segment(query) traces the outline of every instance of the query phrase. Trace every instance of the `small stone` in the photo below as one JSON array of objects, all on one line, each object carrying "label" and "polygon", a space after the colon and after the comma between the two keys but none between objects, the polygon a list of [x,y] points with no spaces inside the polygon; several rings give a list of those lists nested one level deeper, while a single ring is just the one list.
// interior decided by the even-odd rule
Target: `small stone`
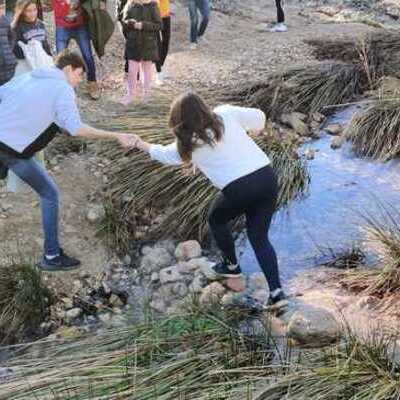
[{"label": "small stone", "polygon": [[331,124],[324,128],[324,131],[331,135],[335,136],[339,135],[343,132],[343,128],[342,125],[338,124]]},{"label": "small stone", "polygon": [[140,263],[141,270],[147,273],[156,272],[160,271],[160,269],[171,266],[174,261],[172,256],[166,249],[162,248],[156,248],[158,247],[152,248],[147,246],[142,249],[142,254],[144,254]]},{"label": "small stone", "polygon": [[213,268],[212,268],[215,263],[207,260],[206,260],[200,264],[199,267],[200,267],[199,270],[202,274],[204,274],[206,278],[210,281],[214,281],[219,279],[219,277],[215,272]]},{"label": "small stone", "polygon": [[211,305],[219,302],[222,297],[226,292],[226,290],[223,285],[222,285],[218,282],[214,282],[204,288],[200,296],[199,300],[201,305]]},{"label": "small stone", "polygon": [[245,290],[246,286],[246,282],[245,278],[241,277],[237,277],[239,278],[229,278],[224,280],[224,285],[229,289],[235,292],[242,292]]},{"label": "small stone", "polygon": [[66,319],[69,323],[78,318],[82,315],[83,311],[81,308],[75,307],[77,308],[72,308],[72,309],[67,311],[65,314]]},{"label": "small stone", "polygon": [[339,136],[336,137],[332,139],[330,147],[335,150],[341,148],[345,140],[343,137]]},{"label": "small stone", "polygon": [[175,256],[178,260],[183,261],[192,260],[190,259],[201,257],[202,251],[200,244],[196,241],[192,240],[184,242],[183,242],[178,245],[175,251]]},{"label": "small stone", "polygon": [[159,282],[159,274],[157,272],[153,272],[151,275],[150,281],[153,283],[157,282],[158,280]]},{"label": "small stone", "polygon": [[109,301],[112,306],[115,307],[120,307],[124,306],[124,302],[120,299],[120,297],[114,294],[112,294]]},{"label": "small stone", "polygon": [[123,264],[127,266],[130,266],[132,262],[131,256],[128,254],[127,253],[123,259]]},{"label": "small stone", "polygon": [[102,313],[98,315],[99,320],[103,323],[107,324],[111,322],[112,317],[110,313]]},{"label": "small stone", "polygon": [[207,284],[207,280],[203,274],[195,276],[195,277],[189,287],[190,292],[195,293],[201,293],[203,289],[206,285]]},{"label": "small stone", "polygon": [[73,303],[72,299],[65,297],[61,299],[62,303],[63,303],[65,308],[69,309],[73,308]]},{"label": "small stone", "polygon": [[322,113],[316,112],[312,114],[312,120],[316,122],[321,123],[323,120],[324,122],[325,117]]},{"label": "small stone", "polygon": [[286,114],[282,114],[281,119],[282,122],[292,128],[294,131],[302,136],[308,136],[310,135],[310,131],[307,125],[304,121],[306,117],[305,118],[304,114],[293,112],[294,113]]},{"label": "small stone", "polygon": [[150,302],[150,307],[156,311],[161,313],[165,312],[167,307],[166,306],[165,302],[163,300],[159,299],[160,300],[154,300]]},{"label": "small stone", "polygon": [[316,153],[314,149],[307,149],[304,154],[307,160],[313,160],[315,157],[315,153]]},{"label": "small stone", "polygon": [[161,284],[164,284],[178,281],[183,280],[183,276],[178,272],[178,270],[177,266],[173,266],[171,267],[165,268],[161,270],[159,276]]},{"label": "small stone", "polygon": [[179,282],[175,284],[172,289],[172,293],[177,296],[182,298],[186,296],[188,293],[188,288],[184,283],[180,282]]},{"label": "small stone", "polygon": [[105,216],[105,211],[103,206],[101,205],[91,205],[87,212],[86,217],[86,218],[90,223],[94,224],[100,222]]}]

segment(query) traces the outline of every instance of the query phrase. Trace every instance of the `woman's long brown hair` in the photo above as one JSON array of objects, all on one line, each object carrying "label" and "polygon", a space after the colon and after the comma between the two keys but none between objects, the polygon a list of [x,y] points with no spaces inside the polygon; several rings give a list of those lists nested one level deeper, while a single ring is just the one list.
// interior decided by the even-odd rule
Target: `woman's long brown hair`
[{"label": "woman's long brown hair", "polygon": [[189,92],[180,96],[173,102],[170,113],[169,125],[177,139],[177,145],[179,154],[183,161],[188,163],[191,161],[193,151],[198,147],[204,145],[214,146],[222,137],[224,133],[224,127],[222,119],[211,110],[200,96],[193,92]]},{"label": "woman's long brown hair", "polygon": [[39,17],[39,9],[37,0],[18,0],[15,7],[15,13],[11,26],[14,29],[16,29],[18,25],[22,22],[23,22],[23,16],[26,9],[28,7],[32,4],[35,4],[38,9],[38,19]]}]

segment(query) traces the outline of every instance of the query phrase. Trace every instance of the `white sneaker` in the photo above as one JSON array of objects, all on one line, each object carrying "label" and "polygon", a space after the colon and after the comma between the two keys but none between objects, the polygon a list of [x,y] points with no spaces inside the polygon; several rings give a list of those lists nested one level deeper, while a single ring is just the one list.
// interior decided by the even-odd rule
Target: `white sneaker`
[{"label": "white sneaker", "polygon": [[197,43],[191,43],[190,46],[190,50],[196,50],[198,46]]},{"label": "white sneaker", "polygon": [[285,23],[278,23],[272,27],[269,31],[272,32],[286,32],[288,29]]}]

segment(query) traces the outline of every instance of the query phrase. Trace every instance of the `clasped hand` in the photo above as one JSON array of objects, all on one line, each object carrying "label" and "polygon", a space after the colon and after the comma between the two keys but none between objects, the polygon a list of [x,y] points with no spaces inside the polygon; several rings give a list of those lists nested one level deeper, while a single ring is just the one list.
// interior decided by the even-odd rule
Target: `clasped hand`
[{"label": "clasped hand", "polygon": [[131,149],[135,148],[137,144],[140,139],[137,135],[133,134],[121,134],[118,136],[118,140],[122,147],[123,147],[127,149]]}]

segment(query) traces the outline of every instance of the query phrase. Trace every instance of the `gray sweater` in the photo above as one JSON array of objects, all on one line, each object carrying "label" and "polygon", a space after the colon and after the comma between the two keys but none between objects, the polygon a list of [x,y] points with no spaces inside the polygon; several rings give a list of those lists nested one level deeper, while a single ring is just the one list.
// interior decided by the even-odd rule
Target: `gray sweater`
[{"label": "gray sweater", "polygon": [[13,52],[14,42],[13,36],[8,19],[3,15],[0,19],[0,85],[2,85],[8,81],[12,78],[14,74],[17,61],[15,56]]}]

